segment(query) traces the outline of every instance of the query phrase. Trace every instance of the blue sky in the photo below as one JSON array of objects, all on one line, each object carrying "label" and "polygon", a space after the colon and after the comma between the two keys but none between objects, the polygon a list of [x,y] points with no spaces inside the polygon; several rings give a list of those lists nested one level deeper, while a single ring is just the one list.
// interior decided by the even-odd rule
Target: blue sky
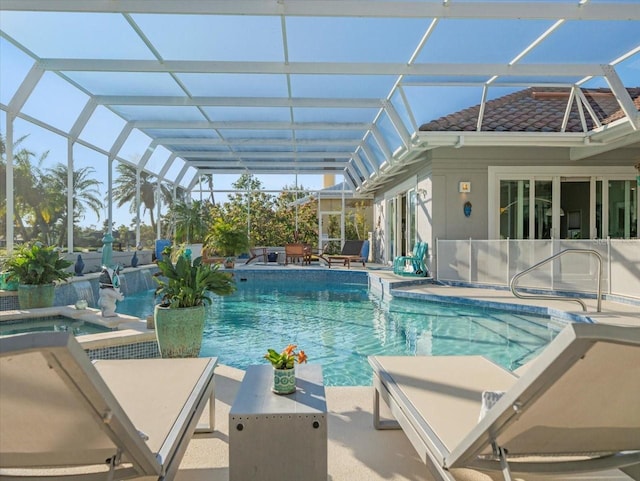
[{"label": "blue sky", "polygon": [[[65,131],[71,128],[87,99],[85,94],[70,86],[52,73],[47,72],[21,111]],[[20,145],[40,155],[49,150],[45,166],[67,162],[67,142],[65,138],[17,117],[14,123],[14,140],[28,134],[28,138]],[[0,100],[4,105],[8,103],[32,65],[31,59],[4,40],[0,38]],[[108,151],[120,132],[125,122],[100,105],[81,134],[82,139]],[[76,168],[91,167],[95,169],[97,178],[104,182],[101,191],[106,194],[107,164],[105,156],[80,144],[74,146],[74,160]],[[152,139],[135,129],[118,156],[128,160],[141,158]],[[295,176],[279,176],[265,175],[259,177],[265,190],[277,190],[286,185],[295,185]],[[126,207],[118,208],[114,207],[113,216],[115,226],[129,225],[132,217]],[[313,190],[323,188],[323,179],[319,176],[307,176],[298,178],[298,184]],[[238,175],[223,175],[216,177],[216,189],[230,190]],[[101,227],[107,215],[103,212],[99,220],[93,213],[88,213],[82,224],[87,226],[94,225]],[[150,165],[163,162],[168,156],[166,149],[158,148],[149,162]],[[6,115],[0,115],[0,131],[4,136],[6,132]],[[168,171],[168,177],[178,172],[180,164]],[[217,193],[215,201],[224,201],[226,194]],[[143,217],[149,224],[149,217],[146,213]]]}]

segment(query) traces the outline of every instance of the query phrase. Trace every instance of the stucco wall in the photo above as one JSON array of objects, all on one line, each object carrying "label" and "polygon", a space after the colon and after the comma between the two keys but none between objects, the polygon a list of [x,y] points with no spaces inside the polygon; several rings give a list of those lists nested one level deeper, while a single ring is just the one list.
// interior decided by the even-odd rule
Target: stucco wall
[{"label": "stucco wall", "polygon": [[[434,224],[432,242],[437,238],[450,239],[487,239],[489,234],[488,229],[488,166],[493,165],[557,165],[563,162],[567,153],[567,149],[541,148],[444,148],[432,151],[431,160],[434,183]],[[471,181],[471,193],[459,193],[459,181]],[[472,214],[468,217],[464,217],[463,206],[468,200],[472,205]]]},{"label": "stucco wall", "polygon": [[[385,232],[386,218],[383,206],[386,194],[412,176],[417,178],[418,202],[417,232],[420,240],[426,240],[432,247],[436,238],[447,239],[489,239],[488,188],[488,166],[550,166],[583,167],[587,169],[591,166],[626,166],[634,173],[633,166],[640,158],[640,148],[623,148],[580,160],[578,164],[570,158],[570,150],[566,148],[538,147],[464,147],[460,148],[438,148],[424,153],[424,160],[417,162],[375,194],[374,215],[374,254],[377,262],[385,257],[384,246],[387,241]],[[459,181],[471,181],[471,193],[464,194],[458,191]],[[468,201],[472,203],[472,211],[469,217],[464,216],[463,205]]]},{"label": "stucco wall", "polygon": [[434,217],[433,212],[434,205],[433,198],[434,183],[431,174],[418,180],[417,214],[417,236],[420,241],[426,241],[430,243],[433,236],[434,227],[433,226],[433,221]]}]

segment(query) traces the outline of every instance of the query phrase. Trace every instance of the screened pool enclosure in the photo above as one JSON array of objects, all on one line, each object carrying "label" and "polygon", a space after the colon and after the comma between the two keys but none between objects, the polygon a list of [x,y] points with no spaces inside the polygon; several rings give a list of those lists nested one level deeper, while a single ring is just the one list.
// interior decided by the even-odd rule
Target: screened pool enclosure
[{"label": "screened pool enclosure", "polygon": [[[594,0],[504,1],[425,0],[419,1],[193,0],[2,0],[0,7],[0,130],[5,140],[3,187],[6,191],[4,234],[9,251],[14,245],[14,199],[20,187],[14,183],[14,142],[29,133],[41,151],[53,149],[70,168],[93,165],[111,200],[115,163],[125,163],[198,196],[203,175],[212,175],[214,188],[220,189],[243,173],[287,179],[288,183],[330,175],[345,184],[349,196],[376,196],[426,159],[433,148],[474,145],[568,147],[577,165],[588,156],[640,143],[638,110],[627,89],[640,86],[640,6],[637,1]],[[577,104],[583,122],[579,131],[560,130],[552,132],[502,132],[482,123],[485,102],[534,85],[567,89],[567,108]],[[420,125],[474,105],[480,105],[476,127],[467,131],[420,131]],[[605,126],[585,100],[582,89],[605,86],[615,97],[622,115]],[[67,226],[70,252],[73,248],[72,220]],[[113,202],[108,202],[105,218],[112,222]],[[73,191],[69,187],[68,206],[73,209]],[[546,228],[542,203],[540,227]],[[137,195],[139,220],[140,191]]]}]

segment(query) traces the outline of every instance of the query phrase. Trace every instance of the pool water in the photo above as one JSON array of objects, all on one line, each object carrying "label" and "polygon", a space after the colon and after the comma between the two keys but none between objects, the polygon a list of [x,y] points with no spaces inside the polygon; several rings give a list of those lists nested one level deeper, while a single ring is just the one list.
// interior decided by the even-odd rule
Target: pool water
[{"label": "pool water", "polygon": [[[372,374],[366,358],[371,355],[483,355],[508,369],[516,369],[537,355],[555,336],[559,329],[545,318],[508,312],[417,300],[395,298],[389,303],[369,294],[366,284],[334,284],[269,282],[267,286],[239,284],[235,294],[225,297],[215,297],[208,310],[201,356],[217,356],[220,363],[242,369],[249,365],[266,363],[263,357],[268,347],[280,351],[291,342],[307,353],[310,362],[323,364],[325,386],[371,385]],[[125,298],[119,305],[116,311],[144,318],[153,312],[154,301],[153,290]]]},{"label": "pool water", "polygon": [[26,319],[11,321],[4,321],[0,323],[0,336],[31,332],[40,332],[44,331],[49,332],[67,331],[71,332],[76,336],[99,333],[110,332],[111,329],[82,321],[83,320],[75,320],[61,315],[56,317]]}]

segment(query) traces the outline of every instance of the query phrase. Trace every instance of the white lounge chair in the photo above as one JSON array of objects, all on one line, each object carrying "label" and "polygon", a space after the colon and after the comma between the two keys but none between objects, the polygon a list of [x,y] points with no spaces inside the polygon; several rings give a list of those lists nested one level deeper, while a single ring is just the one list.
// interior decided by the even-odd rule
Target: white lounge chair
[{"label": "white lounge chair", "polygon": [[[475,356],[368,357],[374,372],[374,426],[378,429],[402,429],[436,480],[456,480],[455,471],[463,468],[501,474],[505,480],[511,480],[511,473],[522,475],[555,475],[613,470],[627,480],[618,468],[637,480],[640,473],[640,328],[576,323],[567,326],[523,373],[520,378],[483,357]],[[505,391],[503,395],[480,421],[483,391]],[[396,421],[380,419],[380,397],[386,402]]]},{"label": "white lounge chair", "polygon": [[116,480],[148,475],[161,480],[171,480],[174,476],[208,400],[210,408],[209,426],[204,429],[212,432],[214,419],[214,370],[217,358],[179,359],[110,360],[91,362],[82,348],[71,334],[60,332],[25,334],[0,338],[0,479],[53,479]]}]

